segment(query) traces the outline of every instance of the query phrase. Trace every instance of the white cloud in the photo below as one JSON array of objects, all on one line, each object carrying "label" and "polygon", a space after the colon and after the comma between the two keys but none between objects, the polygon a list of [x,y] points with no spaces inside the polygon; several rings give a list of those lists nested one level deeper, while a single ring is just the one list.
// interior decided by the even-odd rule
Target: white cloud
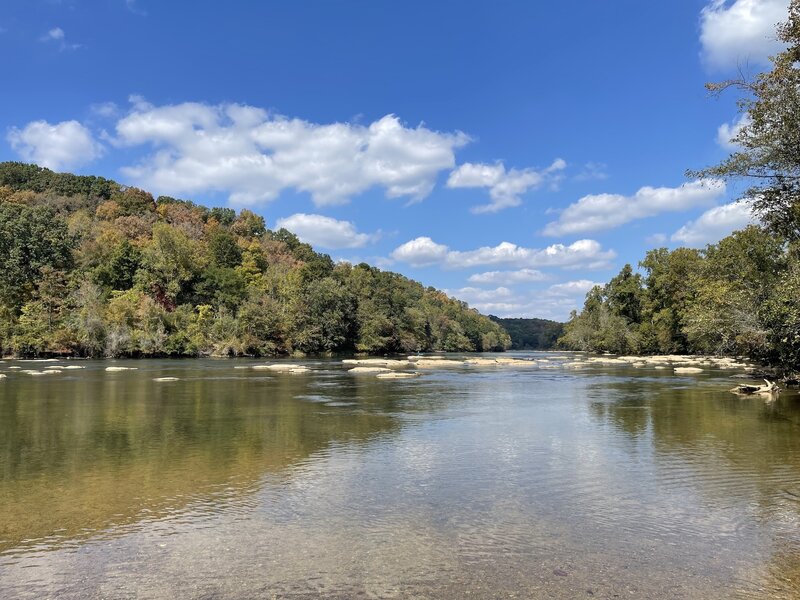
[{"label": "white cloud", "polygon": [[117,123],[117,143],[122,146],[151,145],[155,151],[138,165],[123,169],[123,173],[141,185],[162,193],[185,194],[212,191],[227,193],[233,203],[251,204],[273,200],[286,188],[309,193],[316,205],[340,204],[373,187],[382,187],[389,198],[406,197],[418,202],[430,194],[441,171],[452,169],[455,163],[454,151],[470,140],[464,133],[440,133],[422,126],[407,128],[395,115],[388,115],[366,126],[352,123],[318,124],[273,114],[259,108],[235,104],[215,105],[187,103],[154,107],[139,97],[132,97],[133,111]]},{"label": "white cloud", "polygon": [[57,42],[60,51],[69,50],[74,50],[80,48],[81,44],[71,44],[67,43],[65,33],[63,29],[59,27],[54,27],[38,39],[42,42]]},{"label": "white cloud", "polygon": [[725,192],[725,183],[718,180],[704,180],[684,184],[676,188],[662,188],[642,187],[632,197],[618,194],[606,194],[588,195],[567,207],[561,214],[558,220],[547,224],[543,233],[552,236],[576,234],[611,229],[632,221],[666,212],[678,212],[710,204]]},{"label": "white cloud", "polygon": [[540,291],[533,291],[525,296],[505,298],[501,296],[491,297],[484,301],[467,302],[472,307],[484,314],[492,314],[499,317],[543,318],[559,321],[566,321],[571,311],[579,308],[583,305],[584,297],[573,297],[549,295]]},{"label": "white cloud", "polygon": [[294,233],[303,241],[317,247],[332,249],[359,248],[377,240],[378,234],[359,233],[352,222],[340,220],[321,215],[298,213],[286,218],[277,220],[276,228],[284,228]]},{"label": "white cloud", "polygon": [[553,285],[548,288],[547,293],[553,296],[577,296],[584,297],[586,293],[596,286],[603,284],[589,280],[583,279],[579,280],[571,281]]},{"label": "white cloud", "polygon": [[56,27],[49,30],[46,34],[41,37],[41,41],[60,41],[64,40],[65,36],[64,30],[59,27]]},{"label": "white cloud", "polygon": [[43,121],[33,121],[21,129],[11,128],[6,137],[14,150],[24,159],[54,170],[77,167],[89,163],[103,154],[103,148],[94,138],[91,132],[79,122],[72,120],[53,124]]},{"label": "white cloud", "polygon": [[703,58],[709,66],[719,69],[734,68],[747,61],[758,64],[766,64],[768,56],[780,50],[781,46],[776,37],[776,24],[787,19],[789,0],[712,0],[701,12],[701,28],[700,39],[703,51]]},{"label": "white cloud", "polygon": [[525,248],[509,242],[503,242],[493,247],[483,247],[469,251],[456,251],[435,242],[428,237],[420,237],[401,245],[392,252],[392,258],[418,267],[436,265],[451,269],[470,268],[488,265],[502,265],[521,268],[540,267],[583,268],[591,269],[608,267],[608,261],[615,257],[616,253],[611,250],[603,250],[601,245],[595,240],[579,240],[568,246],[561,244],[555,244],[543,249]]},{"label": "white cloud", "polygon": [[482,290],[468,287],[453,291],[453,295],[463,300],[484,314],[492,314],[503,317],[543,318],[561,321],[566,321],[571,311],[580,308],[584,302],[586,293],[596,285],[603,285],[589,280],[582,279],[553,285],[544,290],[532,290],[522,295],[516,295],[507,288],[501,287],[494,290]]},{"label": "white cloud", "polygon": [[718,145],[727,150],[733,151],[741,148],[734,140],[745,126],[750,125],[751,121],[749,114],[742,114],[732,123],[724,123],[718,127],[717,140]]},{"label": "white cloud", "polygon": [[466,287],[456,290],[444,290],[445,293],[458,299],[468,303],[471,307],[479,304],[494,303],[505,300],[510,301],[516,298],[515,294],[508,288],[504,287],[500,287],[490,290],[473,287]]},{"label": "white cloud", "polygon": [[403,244],[394,250],[390,256],[395,260],[407,263],[417,267],[430,266],[436,264],[441,264],[446,261],[449,253],[449,249],[446,245],[438,244],[428,237],[418,237]]},{"label": "white cloud", "polygon": [[512,271],[492,271],[474,274],[469,277],[468,281],[472,283],[506,285],[532,282],[544,280],[547,277],[540,271],[532,269],[523,269]]},{"label": "white cloud", "polygon": [[503,164],[464,163],[450,173],[447,183],[448,188],[488,188],[491,200],[489,204],[474,207],[470,210],[476,214],[497,212],[506,208],[517,206],[522,202],[520,196],[529,190],[537,188],[547,181],[553,182],[557,181],[559,172],[566,168],[566,163],[561,159],[556,159],[550,166],[542,170],[528,169],[520,170],[514,169],[506,170]]},{"label": "white cloud", "polygon": [[745,201],[738,201],[715,207],[705,212],[695,220],[687,223],[671,236],[672,241],[679,242],[691,247],[701,247],[707,244],[714,243],[736,230],[742,229],[748,225],[755,222],[749,203]]}]

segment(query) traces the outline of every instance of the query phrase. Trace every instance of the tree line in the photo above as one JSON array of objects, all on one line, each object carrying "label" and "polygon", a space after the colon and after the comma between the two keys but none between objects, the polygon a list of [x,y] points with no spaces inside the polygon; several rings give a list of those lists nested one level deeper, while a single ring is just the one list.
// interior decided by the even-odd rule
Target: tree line
[{"label": "tree line", "polygon": [[588,293],[581,313],[573,313],[560,343],[569,348],[620,353],[688,353],[741,355],[789,369],[800,369],[800,0],[791,0],[787,20],[777,26],[777,36],[786,46],[770,60],[773,68],[750,79],[741,78],[707,85],[713,95],[736,89],[743,126],[732,141],[737,148],[718,165],[686,174],[692,177],[713,177],[744,182],[747,187],[741,199],[749,203],[759,222],[700,250],[683,248],[650,250],[639,264],[642,272],[635,272],[629,264],[606,285],[596,287]]},{"label": "tree line", "polygon": [[0,162],[0,254],[5,262],[0,272],[0,354],[24,356],[69,355],[100,357],[187,356],[264,356],[345,352],[390,353],[504,350],[510,346],[509,336],[497,323],[433,288],[365,264],[336,263],[284,229],[269,231],[262,217],[250,211],[208,207],[166,196],[159,196],[103,178],[59,173],[27,163]]}]

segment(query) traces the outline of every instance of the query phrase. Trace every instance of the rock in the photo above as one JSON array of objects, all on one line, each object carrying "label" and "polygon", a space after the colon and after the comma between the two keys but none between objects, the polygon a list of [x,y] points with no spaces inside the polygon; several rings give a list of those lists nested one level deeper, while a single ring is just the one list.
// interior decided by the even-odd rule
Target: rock
[{"label": "rock", "polygon": [[8,376],[4,374],[0,374],[0,380],[6,379],[7,377]]},{"label": "rock", "polygon": [[688,374],[703,373],[704,369],[697,367],[674,367],[674,373],[681,374]]},{"label": "rock", "polygon": [[68,366],[60,367],[66,370],[74,370],[85,369],[85,367],[83,366],[74,365],[70,365]]},{"label": "rock", "polygon": [[298,364],[284,363],[277,363],[279,364],[260,365],[256,365],[251,368],[257,370],[267,370],[275,372],[290,372],[295,369],[308,368]]},{"label": "rock", "polygon": [[408,360],[399,360],[387,359],[374,358],[370,359],[348,359],[342,360],[342,364],[348,365],[365,366],[370,366],[390,368],[404,368],[409,367],[412,363]]},{"label": "rock", "polygon": [[385,367],[370,367],[360,366],[348,370],[348,373],[355,374],[372,374],[387,373],[391,371],[391,370]]},{"label": "rock", "polygon": [[106,366],[105,371],[112,372],[118,372],[132,370],[138,370],[138,368],[134,367],[130,367],[110,366],[112,367],[107,367]]},{"label": "rock", "polygon": [[472,358],[465,360],[465,363],[470,365],[477,366],[496,366],[500,364],[498,360],[494,359],[484,358]]},{"label": "rock", "polygon": [[438,358],[434,360],[425,359],[416,361],[415,366],[416,368],[431,369],[453,367],[460,367],[465,366],[465,362],[450,359]]},{"label": "rock", "polygon": [[380,373],[375,376],[379,379],[386,379],[390,380],[403,379],[407,379],[419,377],[420,373],[410,372],[389,372],[387,373]]},{"label": "rock", "polygon": [[157,378],[154,378],[153,381],[158,382],[170,382],[179,381],[179,378],[175,377],[161,377]]}]

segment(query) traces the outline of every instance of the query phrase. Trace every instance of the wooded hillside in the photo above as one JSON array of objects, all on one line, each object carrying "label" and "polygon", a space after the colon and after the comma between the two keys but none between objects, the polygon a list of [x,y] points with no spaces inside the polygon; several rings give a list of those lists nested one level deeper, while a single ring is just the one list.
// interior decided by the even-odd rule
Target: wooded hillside
[{"label": "wooded hillside", "polygon": [[99,177],[60,174],[27,163],[0,163],[0,255],[5,263],[0,271],[0,350],[3,354],[32,355],[130,356],[267,355],[358,351],[372,353],[502,350],[510,346],[509,336],[501,327],[465,304],[399,275],[366,265],[337,264],[327,255],[316,252],[287,230],[269,231],[262,217],[250,211],[203,207],[189,201],[160,196]]}]

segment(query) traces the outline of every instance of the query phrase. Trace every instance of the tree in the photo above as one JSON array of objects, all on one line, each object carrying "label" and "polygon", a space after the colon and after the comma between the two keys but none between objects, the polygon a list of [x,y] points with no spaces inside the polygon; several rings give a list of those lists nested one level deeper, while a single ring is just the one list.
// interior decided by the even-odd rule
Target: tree
[{"label": "tree", "polygon": [[56,216],[52,209],[41,206],[24,206],[0,202],[0,256],[3,262],[0,272],[0,302],[8,305],[12,310],[18,310],[24,302],[30,298],[41,277],[42,268],[61,269],[70,269],[73,264],[72,250],[74,241],[64,221]]},{"label": "tree", "polygon": [[718,165],[701,170],[687,172],[691,177],[720,177],[724,179],[742,179],[751,184],[743,196],[751,200],[754,210],[771,231],[790,241],[800,241],[800,0],[791,0],[787,21],[777,27],[778,38],[786,44],[786,49],[771,58],[772,69],[750,80],[742,78],[706,85],[712,93],[719,94],[729,89],[736,89],[744,94],[738,102],[743,124],[733,141],[739,148]]}]

